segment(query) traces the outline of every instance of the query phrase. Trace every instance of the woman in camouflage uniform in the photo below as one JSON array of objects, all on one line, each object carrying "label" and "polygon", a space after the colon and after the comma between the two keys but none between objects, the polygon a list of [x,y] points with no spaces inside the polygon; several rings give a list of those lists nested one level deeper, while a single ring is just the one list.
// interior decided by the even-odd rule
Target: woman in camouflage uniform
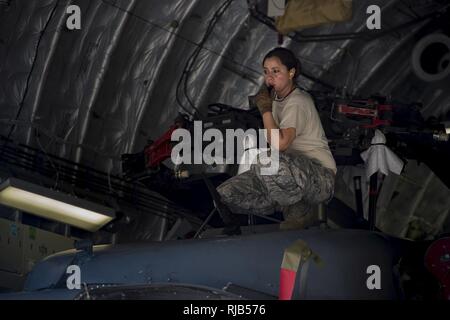
[{"label": "woman in camouflage uniform", "polygon": [[[259,162],[251,165],[250,170],[229,179],[217,188],[223,203],[232,211],[222,210],[221,214],[226,226],[224,230],[224,234],[240,234],[240,229],[236,218],[232,213],[245,214],[251,213],[269,215],[280,209],[283,213],[285,221],[281,224],[281,228],[304,228],[314,223],[317,219],[313,214],[311,210],[313,206],[319,203],[328,201],[333,197],[336,165],[332,155],[317,111],[310,95],[296,86],[295,81],[299,74],[300,64],[298,60],[290,50],[283,48],[275,48],[266,55],[263,61],[265,84],[256,96],[255,101],[262,116],[269,143],[274,146],[278,145],[279,157],[279,168],[277,174],[269,175],[261,175],[261,166]],[[272,129],[279,129],[279,137],[277,145],[271,138]]]}]

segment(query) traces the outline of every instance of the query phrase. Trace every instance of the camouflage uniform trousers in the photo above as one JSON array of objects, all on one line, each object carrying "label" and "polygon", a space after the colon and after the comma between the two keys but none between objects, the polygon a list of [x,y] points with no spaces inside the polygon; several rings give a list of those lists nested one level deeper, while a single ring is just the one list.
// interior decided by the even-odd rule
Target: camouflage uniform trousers
[{"label": "camouflage uniform trousers", "polygon": [[264,166],[258,162],[251,165],[250,170],[229,179],[216,188],[223,202],[234,214],[248,214],[269,215],[277,211],[282,211],[285,221],[300,221],[310,214],[314,205],[330,201],[334,194],[335,175],[333,171],[321,165],[319,161],[311,158],[299,151],[291,151],[279,152],[279,168],[277,174],[271,175],[261,175],[261,170]]}]

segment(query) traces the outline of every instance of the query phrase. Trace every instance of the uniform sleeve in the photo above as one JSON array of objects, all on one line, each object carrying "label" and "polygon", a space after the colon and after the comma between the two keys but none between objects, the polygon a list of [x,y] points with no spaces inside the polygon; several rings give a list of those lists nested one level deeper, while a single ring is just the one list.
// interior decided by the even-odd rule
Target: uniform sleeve
[{"label": "uniform sleeve", "polygon": [[283,108],[280,119],[280,126],[279,124],[280,129],[289,128],[296,128],[296,135],[300,135],[303,131],[307,122],[310,117],[308,117],[308,109],[301,105],[300,101],[296,101],[288,104]]}]

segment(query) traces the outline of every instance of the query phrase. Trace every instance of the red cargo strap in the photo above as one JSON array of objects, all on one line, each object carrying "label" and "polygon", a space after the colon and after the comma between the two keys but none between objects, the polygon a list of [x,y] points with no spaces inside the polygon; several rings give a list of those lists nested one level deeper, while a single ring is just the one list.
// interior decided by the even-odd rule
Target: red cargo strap
[{"label": "red cargo strap", "polygon": [[279,299],[280,300],[291,300],[295,284],[296,272],[291,270],[281,268],[280,278]]},{"label": "red cargo strap", "polygon": [[311,256],[317,264],[321,265],[320,259],[317,255],[313,253],[306,243],[302,240],[298,240],[285,249],[283,257],[283,261],[281,266],[280,277],[279,296],[279,300],[291,300],[293,293],[295,285],[295,281],[297,273],[301,264],[306,262]]}]

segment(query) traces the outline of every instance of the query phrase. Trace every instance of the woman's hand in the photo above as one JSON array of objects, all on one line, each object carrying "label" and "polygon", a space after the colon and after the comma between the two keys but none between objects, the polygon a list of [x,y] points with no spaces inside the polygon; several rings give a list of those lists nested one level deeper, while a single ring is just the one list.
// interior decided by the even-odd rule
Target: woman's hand
[{"label": "woman's hand", "polygon": [[263,86],[260,91],[259,91],[255,97],[255,102],[261,114],[262,115],[267,112],[272,112],[272,104],[273,100],[270,94],[269,89],[265,86]]}]

